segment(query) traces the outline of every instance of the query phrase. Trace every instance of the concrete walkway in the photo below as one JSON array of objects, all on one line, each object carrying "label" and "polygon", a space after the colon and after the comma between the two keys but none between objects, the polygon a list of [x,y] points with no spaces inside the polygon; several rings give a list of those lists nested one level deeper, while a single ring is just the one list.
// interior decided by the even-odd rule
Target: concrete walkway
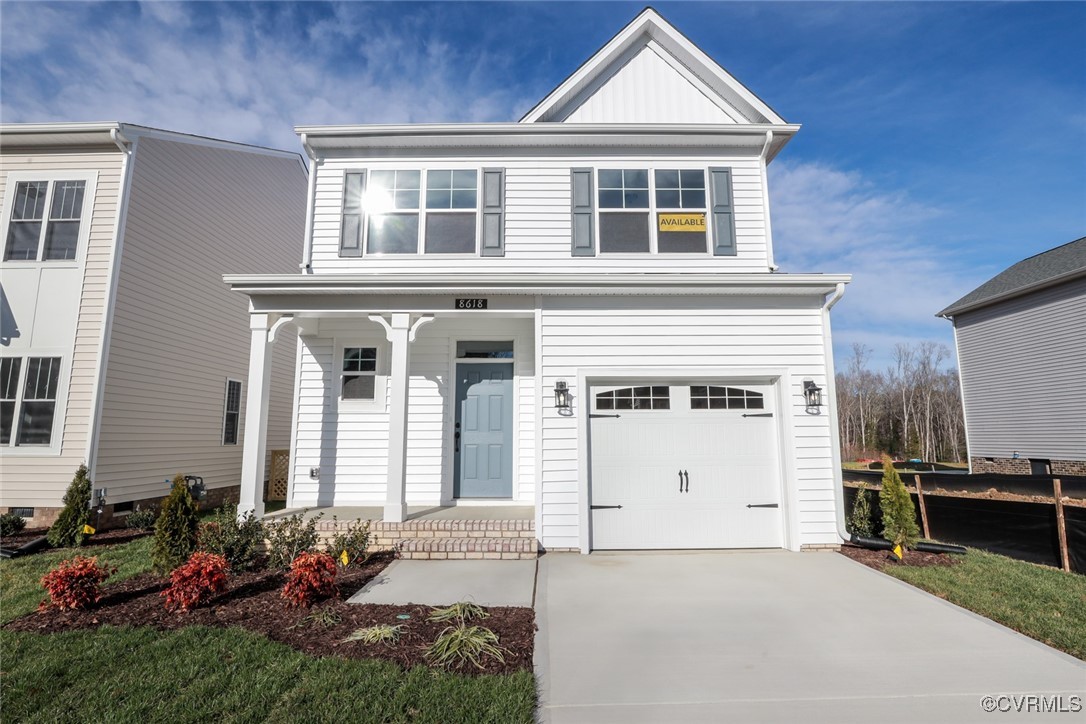
[{"label": "concrete walkway", "polygon": [[482,606],[509,606],[532,607],[537,560],[395,560],[350,599],[349,603],[405,605],[410,603],[433,606],[441,606],[467,600]]},{"label": "concrete walkway", "polygon": [[1006,694],[1063,695],[1065,706],[1072,694],[1086,698],[1086,664],[836,554],[773,552],[622,554],[548,554],[541,559],[537,585],[536,671],[541,685],[540,719],[549,722],[864,722],[900,722],[1085,721],[1084,714],[988,714],[981,707],[982,696]]}]

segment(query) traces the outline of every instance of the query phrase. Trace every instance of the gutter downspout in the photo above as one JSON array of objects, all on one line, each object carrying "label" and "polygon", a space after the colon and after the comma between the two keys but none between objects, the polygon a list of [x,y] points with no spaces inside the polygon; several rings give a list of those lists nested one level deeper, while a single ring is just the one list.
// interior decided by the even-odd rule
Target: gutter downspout
[{"label": "gutter downspout", "polygon": [[308,274],[312,273],[311,265],[312,261],[312,241],[315,200],[315,189],[317,160],[316,155],[307,142],[307,134],[303,133],[300,136],[302,145],[309,160],[309,171],[305,228],[303,259],[300,265],[302,272]]},{"label": "gutter downspout", "polygon": [[760,162],[760,176],[765,226],[765,235],[767,247],[767,256],[769,271],[774,272],[779,271],[779,266],[775,264],[773,248],[773,243],[767,173],[767,156],[774,137],[773,130],[767,130],[764,145],[759,156]]},{"label": "gutter downspout", "polygon": [[[92,396],[85,458],[91,481],[97,481],[96,467],[103,406],[104,391],[111,332],[118,287],[127,211],[131,190],[136,143],[124,136],[119,127],[110,130],[110,137],[123,154],[119,185],[120,193],[117,204],[112,243],[109,275],[105,296],[106,300],[98,346],[98,360],[94,390]],[[97,502],[92,498],[92,505]]]},{"label": "gutter downspout", "polygon": [[847,532],[845,524],[846,517],[844,509],[843,481],[840,442],[840,437],[835,378],[835,370],[833,362],[832,343],[830,324],[830,310],[843,296],[845,287],[844,283],[838,283],[834,292],[827,297],[821,309],[822,315],[823,339],[827,381],[826,383],[829,401],[829,415],[834,492],[837,530],[839,537],[846,542],[851,539],[851,534]]}]

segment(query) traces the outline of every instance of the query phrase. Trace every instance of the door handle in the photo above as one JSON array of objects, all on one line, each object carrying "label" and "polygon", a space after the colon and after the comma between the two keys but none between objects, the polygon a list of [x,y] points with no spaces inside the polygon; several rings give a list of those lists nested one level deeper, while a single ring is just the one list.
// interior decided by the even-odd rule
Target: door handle
[{"label": "door handle", "polygon": [[461,423],[457,422],[455,423],[454,444],[454,452],[460,452],[460,439],[461,435],[460,430]]},{"label": "door handle", "polygon": [[683,475],[685,476],[686,485],[684,493],[685,492],[689,493],[689,476],[687,471],[683,471]]},{"label": "door handle", "polygon": [[682,493],[683,491],[683,474],[682,470],[679,470],[678,473],[680,483],[679,488],[679,492]]}]

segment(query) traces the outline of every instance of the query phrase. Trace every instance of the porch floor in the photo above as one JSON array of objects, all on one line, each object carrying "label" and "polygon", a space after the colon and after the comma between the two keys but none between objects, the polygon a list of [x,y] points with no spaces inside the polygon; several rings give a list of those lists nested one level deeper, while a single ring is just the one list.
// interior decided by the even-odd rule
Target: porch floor
[{"label": "porch floor", "polygon": [[[409,506],[407,510],[407,521],[424,520],[499,521],[534,520],[535,514],[534,506],[528,505],[496,506]],[[382,506],[326,506],[303,509],[299,508],[290,508],[267,513],[265,519],[274,519],[305,511],[303,517],[307,520],[321,513],[324,521],[330,521],[334,515],[339,521],[356,520],[382,521],[383,511]]]}]

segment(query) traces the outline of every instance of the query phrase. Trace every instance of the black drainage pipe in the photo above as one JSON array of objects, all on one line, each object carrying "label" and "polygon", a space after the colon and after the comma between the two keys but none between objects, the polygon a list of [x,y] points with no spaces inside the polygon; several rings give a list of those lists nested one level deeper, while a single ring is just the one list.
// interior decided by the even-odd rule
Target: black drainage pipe
[{"label": "black drainage pipe", "polygon": [[[921,541],[915,544],[914,550],[922,552],[957,554],[965,554],[967,549],[961,546]],[[891,542],[881,538],[874,538],[855,535],[851,535],[850,542],[855,545],[874,550],[892,550],[893,546]]]},{"label": "black drainage pipe", "polygon": [[7,559],[18,557],[32,553],[45,546],[47,541],[47,536],[41,536],[30,541],[17,548],[0,548],[0,558]]}]

